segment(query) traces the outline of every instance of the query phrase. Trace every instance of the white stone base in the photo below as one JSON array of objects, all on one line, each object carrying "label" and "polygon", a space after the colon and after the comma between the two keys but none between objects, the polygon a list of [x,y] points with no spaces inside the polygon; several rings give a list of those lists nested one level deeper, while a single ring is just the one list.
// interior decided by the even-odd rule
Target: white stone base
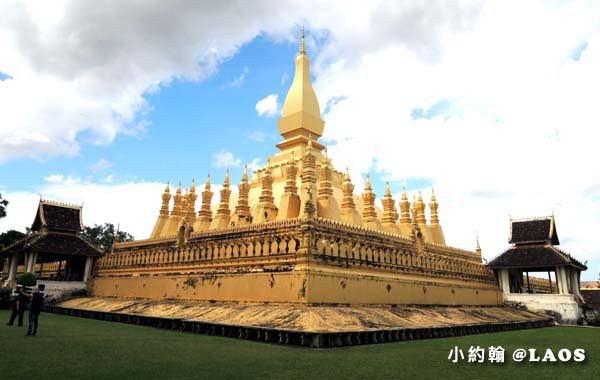
[{"label": "white stone base", "polygon": [[87,282],[65,281],[54,281],[38,280],[38,284],[45,284],[45,292],[48,296],[48,300],[58,299],[74,291],[87,290]]},{"label": "white stone base", "polygon": [[523,294],[511,293],[503,295],[505,302],[516,302],[524,304],[529,310],[536,312],[551,311],[560,314],[562,320],[561,323],[568,324],[577,324],[577,320],[583,316],[582,310],[572,294]]}]

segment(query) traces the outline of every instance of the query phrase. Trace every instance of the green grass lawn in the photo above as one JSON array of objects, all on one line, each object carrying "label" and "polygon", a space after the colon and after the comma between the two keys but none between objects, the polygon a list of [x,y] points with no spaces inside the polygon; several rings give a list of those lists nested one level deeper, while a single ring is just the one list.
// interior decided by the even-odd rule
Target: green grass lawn
[{"label": "green grass lawn", "polygon": [[[26,327],[7,327],[8,311],[2,310],[0,316],[0,379],[156,379],[211,379],[220,378],[243,379],[251,378],[270,379],[441,379],[595,379],[600,378],[600,328],[557,327],[461,337],[320,350],[260,343],[235,339],[201,335],[43,313],[40,318],[40,328],[37,337],[25,337]],[[586,360],[581,363],[514,363],[510,357],[513,350],[520,347],[542,349],[585,348]],[[466,355],[470,345],[486,347],[499,345],[506,349],[506,362],[501,364],[450,363],[447,353],[455,346],[462,348]]]}]

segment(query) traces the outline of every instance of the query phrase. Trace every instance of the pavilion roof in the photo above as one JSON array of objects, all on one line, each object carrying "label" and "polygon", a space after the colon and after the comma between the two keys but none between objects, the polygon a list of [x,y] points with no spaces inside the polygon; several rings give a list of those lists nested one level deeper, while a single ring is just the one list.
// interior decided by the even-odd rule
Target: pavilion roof
[{"label": "pavilion roof", "polygon": [[83,230],[83,225],[81,217],[81,206],[72,205],[44,200],[40,200],[37,212],[33,223],[31,227],[31,231],[39,231],[44,228],[50,231],[65,231],[78,233]]},{"label": "pavilion roof", "polygon": [[4,255],[29,251],[33,251],[39,254],[49,254],[89,256],[102,256],[104,253],[89,241],[83,237],[78,235],[67,233],[49,232],[47,233],[35,232],[31,234],[0,251],[0,255]]},{"label": "pavilion roof", "polygon": [[509,243],[517,245],[543,243],[548,243],[554,245],[560,245],[553,216],[523,220],[511,220],[511,230],[509,239]]},{"label": "pavilion roof", "polygon": [[553,246],[545,244],[539,244],[537,245],[513,246],[492,260],[488,265],[491,269],[510,268],[546,268],[558,266],[572,266],[584,271],[588,268],[569,254]]}]

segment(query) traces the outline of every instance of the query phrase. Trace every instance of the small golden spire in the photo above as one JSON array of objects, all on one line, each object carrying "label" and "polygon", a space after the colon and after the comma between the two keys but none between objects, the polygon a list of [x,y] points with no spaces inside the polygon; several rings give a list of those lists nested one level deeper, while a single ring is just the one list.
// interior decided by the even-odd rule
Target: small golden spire
[{"label": "small golden spire", "polygon": [[300,47],[299,54],[305,55],[306,54],[305,45],[305,37],[304,24],[301,29],[301,42]]},{"label": "small golden spire", "polygon": [[478,253],[481,257],[482,251],[480,245],[479,239],[478,237],[478,233],[476,236],[476,251],[475,249],[476,253]]},{"label": "small golden spire", "polygon": [[205,190],[210,190],[211,184],[211,176],[210,171],[207,176],[207,179],[205,183]]},{"label": "small golden spire", "polygon": [[430,223],[433,224],[439,224],[438,205],[435,194],[433,189],[432,188],[432,193],[431,202],[429,203],[430,215]]},{"label": "small golden spire", "polygon": [[389,181],[386,181],[386,187],[385,194],[382,200],[383,212],[382,225],[390,232],[396,232],[398,231],[395,223],[398,218],[397,210],[395,206],[395,202],[392,196]]},{"label": "small golden spire", "polygon": [[224,178],[224,184],[222,184],[226,187],[229,187],[230,185],[230,172],[228,167],[226,170],[225,180]]},{"label": "small golden spire", "polygon": [[401,200],[399,203],[401,212],[400,219],[400,224],[404,225],[408,225],[411,223],[410,208],[410,203],[409,203],[407,195],[405,186],[403,186],[403,190],[401,198]]},{"label": "small golden spire", "polygon": [[167,193],[171,192],[170,191],[170,184],[171,183],[167,182],[164,192]]},{"label": "small golden spire", "polygon": [[242,174],[242,180],[243,182],[247,182],[248,180],[248,167],[246,163],[244,166],[243,176]]},{"label": "small golden spire", "polygon": [[367,174],[366,177],[365,187],[365,191],[372,191],[372,188],[370,178],[370,174]]},{"label": "small golden spire", "polygon": [[425,208],[425,204],[423,201],[422,195],[420,190],[419,189],[418,196],[416,206],[417,207],[416,211],[417,211],[416,215],[417,219],[417,223],[420,225],[425,225],[426,223]]},{"label": "small golden spire", "polygon": [[191,193],[195,192],[195,180],[193,177],[192,180],[190,188],[190,192],[193,192]]}]

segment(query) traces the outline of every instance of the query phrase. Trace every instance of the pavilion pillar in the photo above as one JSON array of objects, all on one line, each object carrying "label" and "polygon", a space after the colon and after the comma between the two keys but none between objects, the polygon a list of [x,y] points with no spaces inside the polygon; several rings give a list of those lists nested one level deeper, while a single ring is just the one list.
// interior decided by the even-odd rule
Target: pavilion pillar
[{"label": "pavilion pillar", "polygon": [[18,260],[17,254],[13,254],[11,257],[8,275],[8,283],[11,287],[15,286],[16,282],[16,276]]},{"label": "pavilion pillar", "polygon": [[568,294],[567,280],[566,277],[566,271],[564,266],[556,267],[558,291],[559,294]]},{"label": "pavilion pillar", "polygon": [[93,257],[91,256],[87,256],[85,266],[83,278],[83,282],[87,282],[91,273],[92,265],[93,261]]},{"label": "pavilion pillar", "polygon": [[574,268],[571,268],[571,280],[572,290],[574,295],[579,296],[580,294],[580,287],[578,271]]},{"label": "pavilion pillar", "polygon": [[25,272],[33,272],[36,259],[37,259],[37,254],[34,252],[28,252],[30,253],[26,254],[26,261]]},{"label": "pavilion pillar", "polygon": [[499,273],[500,284],[504,294],[508,294],[510,293],[510,289],[509,276],[508,269],[501,269],[500,268]]}]

